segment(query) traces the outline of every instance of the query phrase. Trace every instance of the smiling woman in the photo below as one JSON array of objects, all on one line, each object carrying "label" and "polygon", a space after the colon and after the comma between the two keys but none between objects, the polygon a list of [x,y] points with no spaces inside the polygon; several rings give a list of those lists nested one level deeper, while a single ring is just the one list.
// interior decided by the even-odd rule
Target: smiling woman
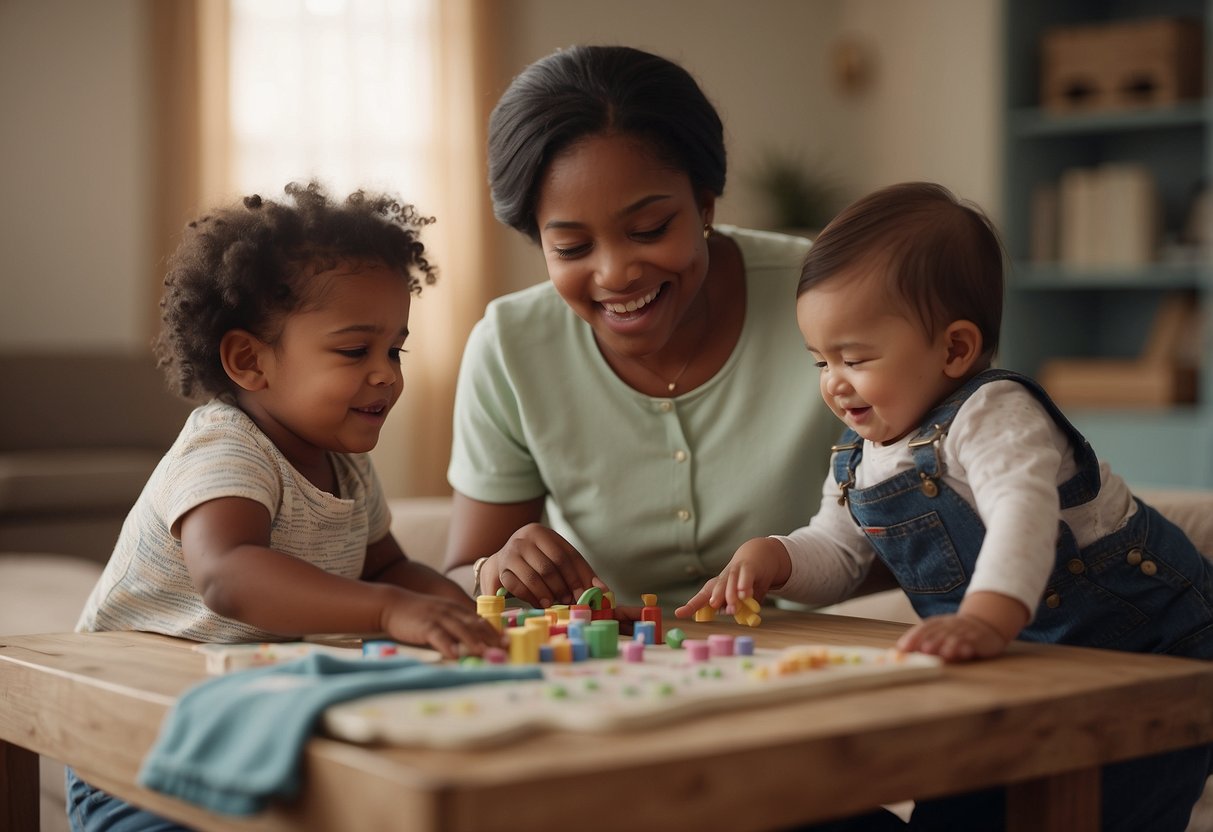
[{"label": "smiling woman", "polygon": [[689,597],[704,577],[724,564],[747,534],[778,533],[816,502],[836,428],[812,386],[802,381],[809,359],[795,321],[795,286],[809,243],[800,238],[714,225],[716,202],[725,189],[726,157],[720,118],[689,72],[662,57],[626,47],[578,46],[555,53],[525,69],[502,96],[489,122],[489,172],[496,216],[540,245],[550,281],[493,302],[469,339],[457,387],[455,439],[448,476],[455,491],[447,571],[475,594],[503,588],[532,603],[568,602],[591,584],[611,588],[622,603],[634,604],[650,591],[671,608]]}]

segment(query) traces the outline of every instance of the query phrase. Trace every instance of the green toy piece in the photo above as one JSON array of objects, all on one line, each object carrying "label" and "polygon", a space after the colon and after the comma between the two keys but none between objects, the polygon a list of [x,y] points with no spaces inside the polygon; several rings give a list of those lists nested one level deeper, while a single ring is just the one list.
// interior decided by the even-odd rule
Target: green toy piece
[{"label": "green toy piece", "polygon": [[601,589],[597,587],[591,587],[583,592],[577,602],[578,605],[587,605],[593,610],[601,610],[603,594]]},{"label": "green toy piece", "polygon": [[665,633],[665,643],[672,649],[681,649],[682,643],[686,637],[685,633],[679,628],[672,628]]}]

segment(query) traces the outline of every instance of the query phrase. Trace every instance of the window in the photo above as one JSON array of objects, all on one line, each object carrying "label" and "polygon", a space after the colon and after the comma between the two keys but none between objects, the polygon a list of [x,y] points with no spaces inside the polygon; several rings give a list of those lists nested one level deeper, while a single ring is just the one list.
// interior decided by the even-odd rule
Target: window
[{"label": "window", "polygon": [[336,198],[360,187],[393,191],[425,210],[426,160],[433,158],[435,69],[433,0],[232,0],[229,29],[229,135],[227,184],[232,192],[279,196],[286,182],[317,177]]}]

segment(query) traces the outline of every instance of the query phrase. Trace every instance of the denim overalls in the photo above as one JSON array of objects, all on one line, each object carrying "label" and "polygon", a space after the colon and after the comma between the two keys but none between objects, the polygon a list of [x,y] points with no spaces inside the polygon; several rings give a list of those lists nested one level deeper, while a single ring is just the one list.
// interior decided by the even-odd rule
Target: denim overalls
[{"label": "denim overalls", "polygon": [[[1053,570],[1033,620],[1018,637],[1028,640],[1213,659],[1213,568],[1180,529],[1138,499],[1137,510],[1124,527],[1080,550],[1064,520],[1059,526]],[[975,509],[945,483],[938,446],[961,405],[983,384],[1003,378],[1019,382],[1035,395],[1072,441],[1078,473],[1058,488],[1063,510],[1090,501],[1100,490],[1099,466],[1091,447],[1034,380],[1005,370],[988,370],[974,377],[930,413],[909,443],[915,467],[866,489],[854,488],[854,471],[861,461],[863,442],[850,428],[834,449],[833,472],[856,523],[908,595],[917,613],[923,617],[956,612],[971,579],[986,529]]]}]

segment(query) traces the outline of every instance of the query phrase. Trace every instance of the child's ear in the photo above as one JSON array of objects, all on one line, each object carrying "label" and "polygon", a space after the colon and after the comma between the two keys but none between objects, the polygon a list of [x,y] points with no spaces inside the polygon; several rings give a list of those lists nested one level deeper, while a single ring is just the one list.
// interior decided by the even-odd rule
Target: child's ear
[{"label": "child's ear", "polygon": [[966,377],[980,358],[983,350],[983,339],[979,327],[969,320],[957,320],[949,325],[944,334],[947,356],[943,371],[948,378],[959,379]]},{"label": "child's ear", "polygon": [[261,354],[266,345],[258,338],[245,330],[235,329],[225,333],[221,340],[219,350],[221,362],[226,373],[233,382],[244,390],[251,391],[263,389],[267,384],[261,363]]}]

